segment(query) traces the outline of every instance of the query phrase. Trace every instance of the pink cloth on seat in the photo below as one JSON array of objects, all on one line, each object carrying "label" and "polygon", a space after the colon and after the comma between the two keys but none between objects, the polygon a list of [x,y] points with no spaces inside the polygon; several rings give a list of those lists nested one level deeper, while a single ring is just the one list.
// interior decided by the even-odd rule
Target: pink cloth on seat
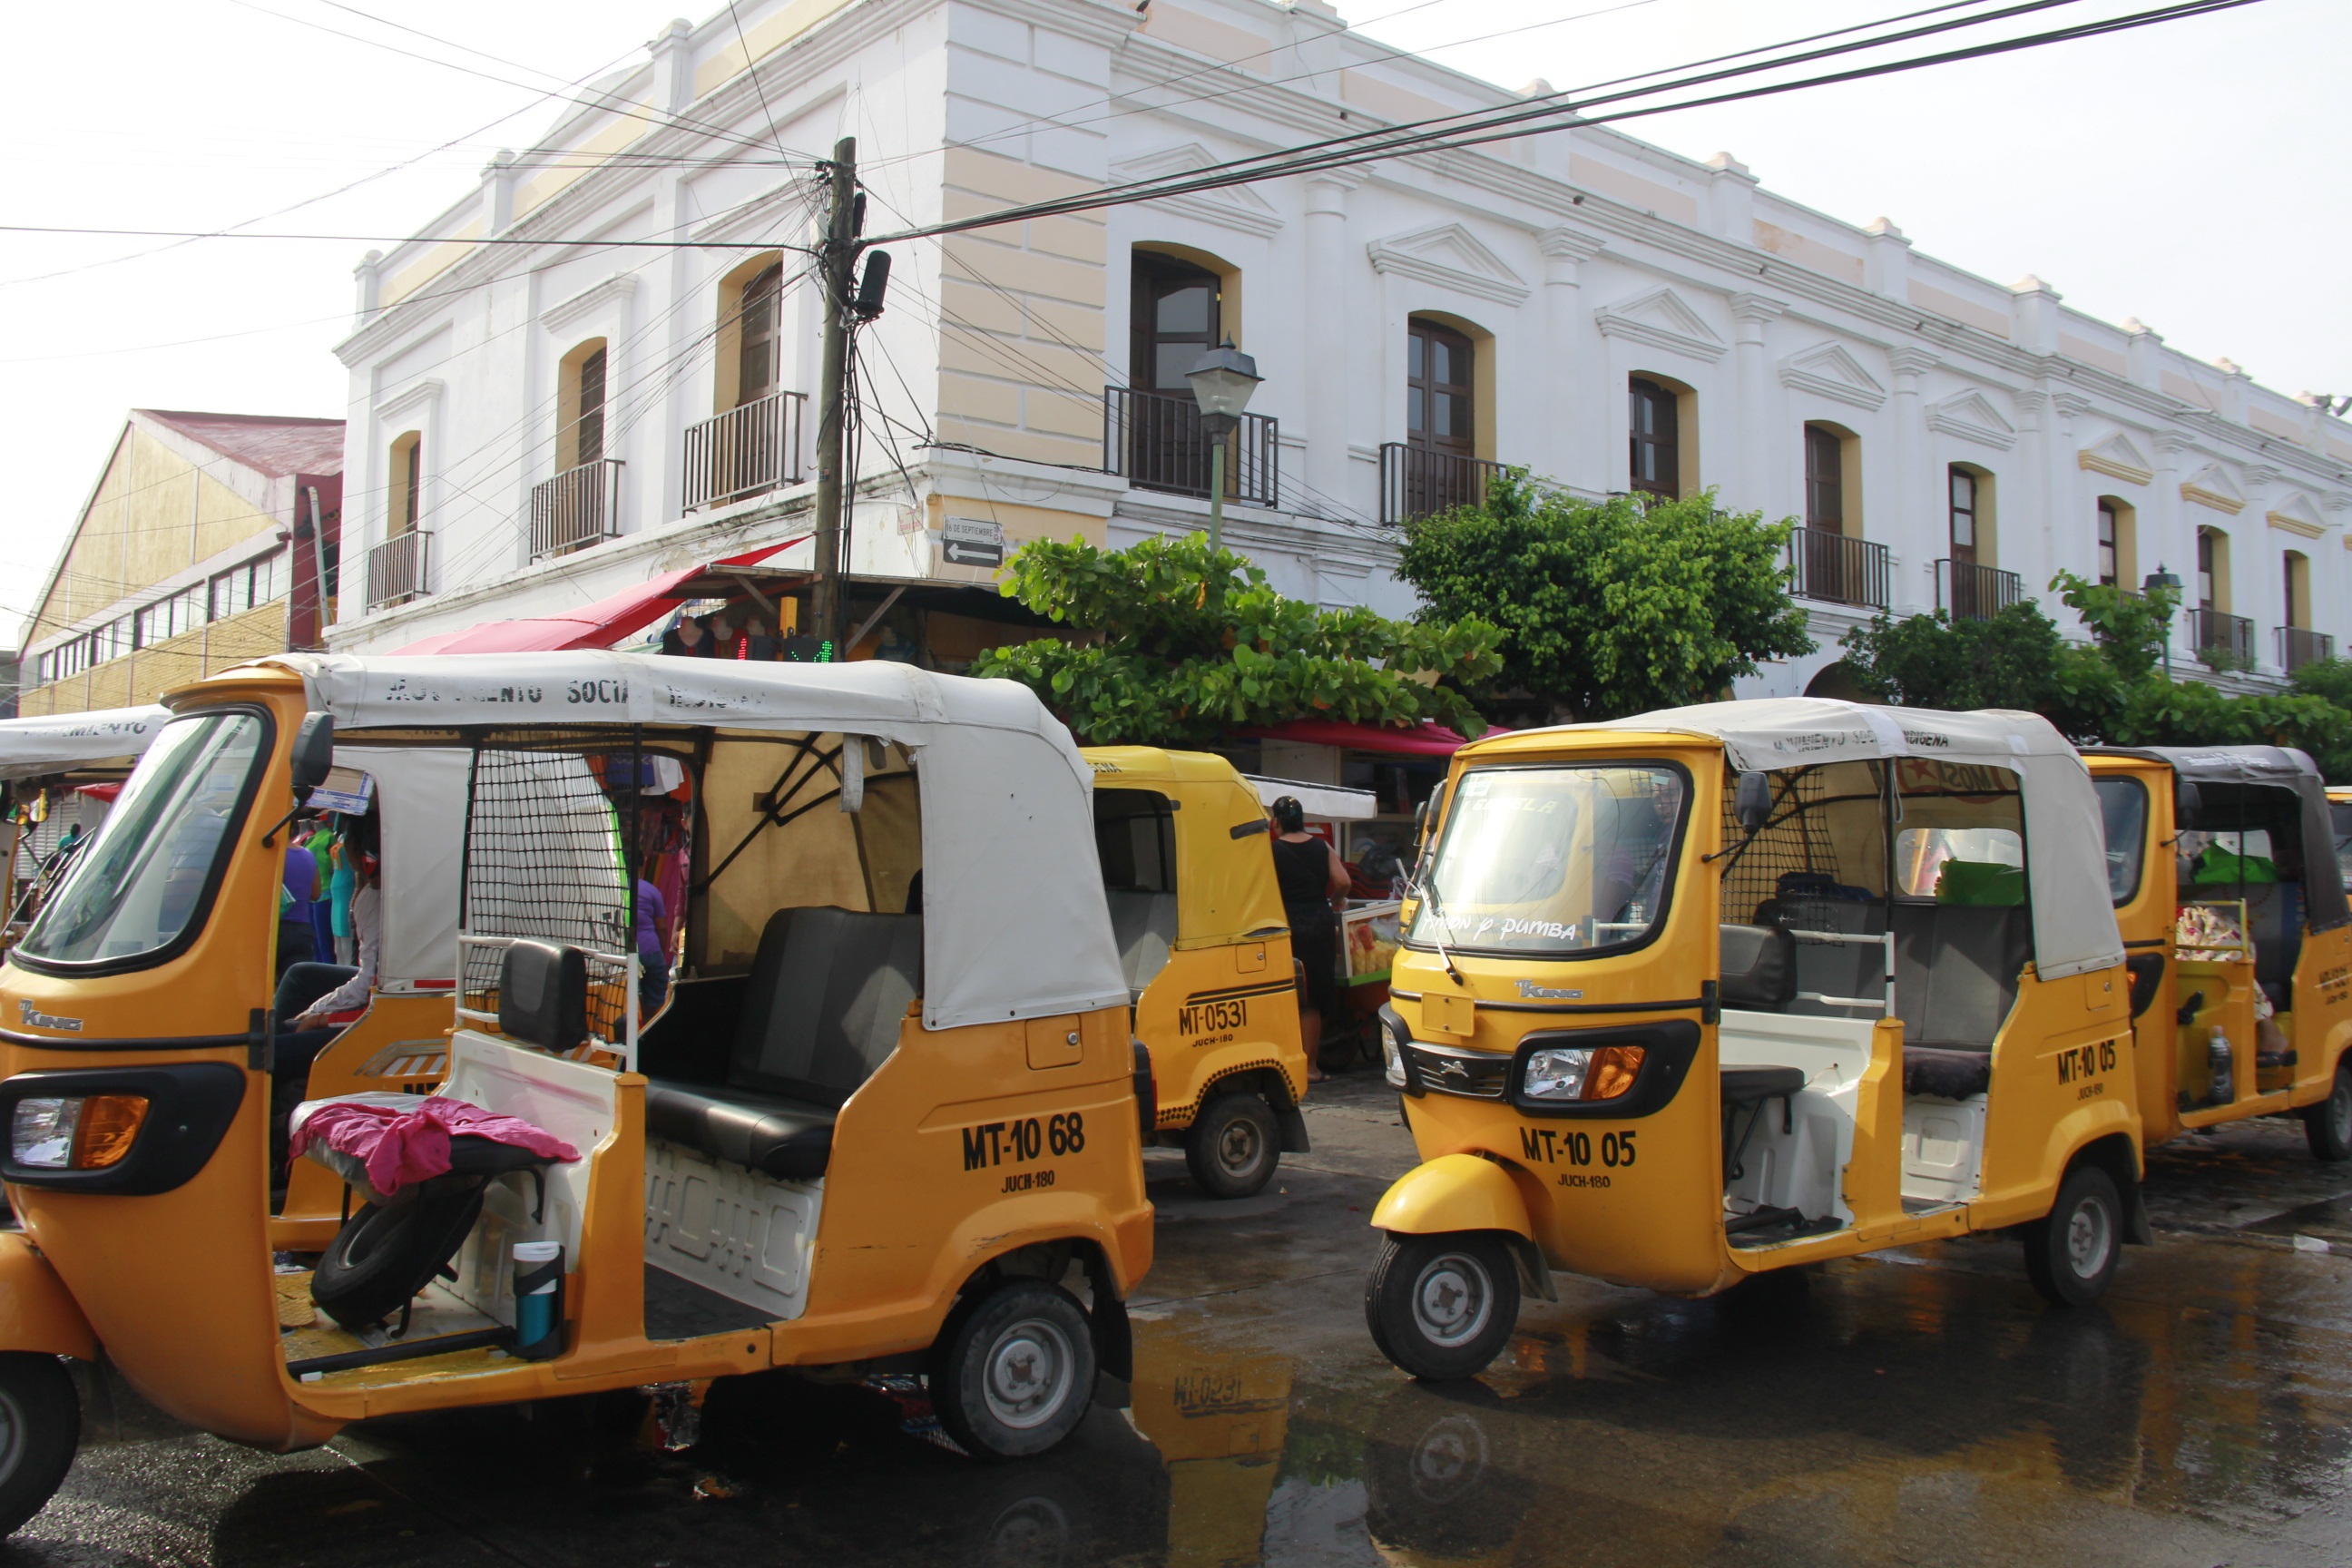
[{"label": "pink cloth on seat", "polygon": [[580,1157],[575,1148],[529,1122],[462,1101],[435,1096],[404,1110],[378,1104],[331,1101],[317,1108],[292,1135],[289,1152],[299,1158],[315,1141],[363,1163],[370,1184],[388,1197],[408,1183],[446,1174],[451,1167],[451,1136],[472,1135],[522,1148],[546,1158],[573,1163]]}]

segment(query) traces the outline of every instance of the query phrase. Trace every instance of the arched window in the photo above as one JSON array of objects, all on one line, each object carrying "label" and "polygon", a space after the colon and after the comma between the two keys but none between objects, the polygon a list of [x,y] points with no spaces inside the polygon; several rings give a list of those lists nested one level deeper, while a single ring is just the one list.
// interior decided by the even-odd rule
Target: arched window
[{"label": "arched window", "polygon": [[2105,585],[2133,588],[2138,580],[2136,544],[2136,510],[2130,504],[2114,496],[2098,497],[2095,511],[2095,565],[2097,581]]},{"label": "arched window", "polygon": [[766,268],[743,285],[740,299],[739,349],[734,407],[756,402],[782,389],[782,270],[780,263]]},{"label": "arched window", "polygon": [[2230,589],[2227,536],[2219,530],[2200,526],[2197,537],[2197,607],[2202,611],[2226,613],[2229,607]]},{"label": "arched window", "polygon": [[2290,628],[2307,628],[2311,624],[2309,559],[2300,552],[2287,551],[2284,556],[2284,594],[2283,604],[2284,624]]},{"label": "arched window", "polygon": [[564,356],[561,365],[559,399],[561,425],[556,468],[562,471],[597,462],[604,458],[608,354],[605,341],[598,338],[578,345]]},{"label": "arched window", "polygon": [[1470,337],[1423,317],[1410,319],[1407,371],[1407,445],[1459,457],[1475,456],[1475,349]]},{"label": "arched window", "polygon": [[1192,398],[1188,373],[1206,351],[1218,345],[1224,334],[1223,280],[1218,272],[1174,256],[1139,249],[1132,252],[1129,384],[1138,390]]},{"label": "arched window", "polygon": [[1629,379],[1629,485],[1631,489],[1671,500],[1681,495],[1682,439],[1679,395],[1660,381],[1636,374]]},{"label": "arched window", "polygon": [[1990,563],[1979,559],[1988,542],[1984,526],[1986,505],[1990,499],[1989,475],[1955,464],[1949,469],[1948,550],[1950,559],[1957,564],[1975,565]]}]

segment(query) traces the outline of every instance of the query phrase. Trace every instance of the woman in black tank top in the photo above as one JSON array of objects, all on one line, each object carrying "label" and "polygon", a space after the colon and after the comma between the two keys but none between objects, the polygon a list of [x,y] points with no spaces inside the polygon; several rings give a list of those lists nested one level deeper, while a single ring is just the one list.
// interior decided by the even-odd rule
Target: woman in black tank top
[{"label": "woman in black tank top", "polygon": [[1324,841],[1305,833],[1303,805],[1296,797],[1283,796],[1270,807],[1276,831],[1270,841],[1277,882],[1291,931],[1293,950],[1305,973],[1300,998],[1301,1035],[1307,1058],[1309,1082],[1326,1079],[1319,1063],[1323,1016],[1336,1005],[1339,926],[1332,901],[1351,885],[1335,850]]}]

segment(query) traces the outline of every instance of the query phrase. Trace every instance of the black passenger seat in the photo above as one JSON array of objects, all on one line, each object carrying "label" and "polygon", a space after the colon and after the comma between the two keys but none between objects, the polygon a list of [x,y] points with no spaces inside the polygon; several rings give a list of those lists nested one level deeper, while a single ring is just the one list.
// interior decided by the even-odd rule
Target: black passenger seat
[{"label": "black passenger seat", "polygon": [[895,1049],[908,1005],[921,993],[922,918],[919,915],[867,913],[835,908],[797,908],[776,911],[762,933],[738,1019],[724,1086],[659,1079],[648,1083],[647,1128],[655,1135],[698,1150],[709,1157],[787,1180],[814,1180],[826,1171],[837,1110]]}]

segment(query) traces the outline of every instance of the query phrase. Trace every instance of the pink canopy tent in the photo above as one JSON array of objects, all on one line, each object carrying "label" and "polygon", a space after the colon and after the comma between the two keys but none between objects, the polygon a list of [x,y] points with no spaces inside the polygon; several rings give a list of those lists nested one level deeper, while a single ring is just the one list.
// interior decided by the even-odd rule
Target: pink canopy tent
[{"label": "pink canopy tent", "polygon": [[561,615],[490,622],[426,638],[387,652],[406,655],[444,654],[493,654],[608,648],[677,607],[682,586],[726,568],[753,566],[810,536],[802,535],[700,566],[678,569]]},{"label": "pink canopy tent", "polygon": [[1255,738],[1333,746],[1351,750],[1402,755],[1448,757],[1467,742],[1465,736],[1429,720],[1406,727],[1378,726],[1339,721],[1299,719],[1271,727],[1246,730],[1240,732]]}]

